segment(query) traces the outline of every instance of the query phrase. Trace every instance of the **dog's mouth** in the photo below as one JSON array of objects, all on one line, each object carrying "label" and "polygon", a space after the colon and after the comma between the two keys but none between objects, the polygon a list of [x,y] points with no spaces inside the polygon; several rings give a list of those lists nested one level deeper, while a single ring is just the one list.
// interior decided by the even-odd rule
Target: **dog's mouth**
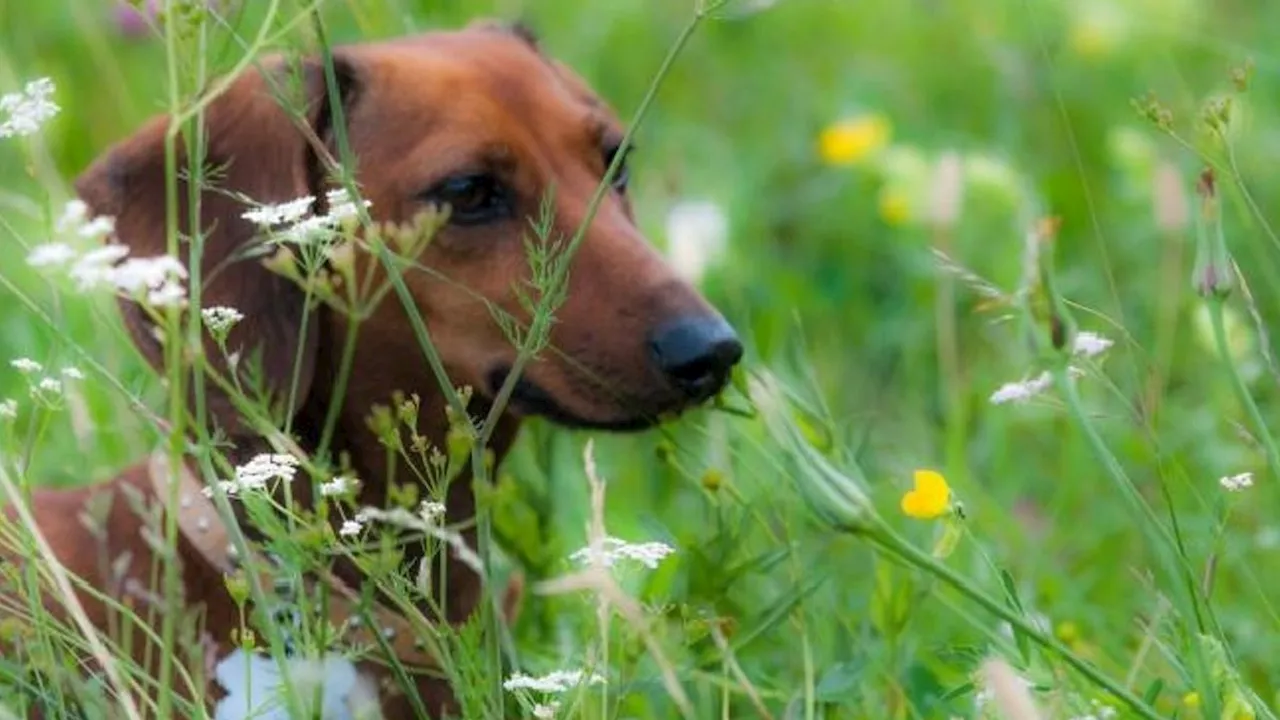
[{"label": "dog's mouth", "polygon": [[[510,408],[520,414],[543,417],[555,423],[572,428],[602,430],[618,432],[640,431],[658,424],[662,418],[658,413],[639,412],[605,419],[589,418],[568,409],[544,388],[528,378],[527,373],[517,379],[510,395]],[[491,403],[506,381],[510,371],[510,367],[500,367],[489,372],[487,379],[488,399]]]}]

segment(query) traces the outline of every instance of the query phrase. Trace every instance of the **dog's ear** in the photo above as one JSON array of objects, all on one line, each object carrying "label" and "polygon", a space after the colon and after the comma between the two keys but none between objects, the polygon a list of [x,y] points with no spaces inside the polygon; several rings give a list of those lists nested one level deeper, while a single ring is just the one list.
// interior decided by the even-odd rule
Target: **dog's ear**
[{"label": "dog's ear", "polygon": [[[259,230],[241,215],[251,207],[239,198],[246,197],[258,203],[280,203],[308,195],[323,199],[326,175],[319,151],[332,133],[331,105],[322,65],[312,60],[293,64],[275,58],[261,69],[245,73],[207,107],[204,119],[205,154],[198,229],[190,224],[189,180],[192,170],[183,136],[175,138],[180,259],[188,265],[192,233],[203,232],[201,306],[231,306],[245,316],[227,338],[227,350],[241,355],[238,364],[242,372],[260,362],[261,378],[276,402],[285,400],[295,368],[299,374],[293,406],[284,410],[294,414],[309,392],[314,372],[317,342],[315,315],[304,331],[304,294],[295,284],[263,267]],[[117,240],[128,247],[133,258],[166,254],[166,134],[170,118],[159,117],[97,159],[76,181],[76,190],[93,214],[115,216]],[[132,338],[155,368],[163,365],[163,350],[149,316],[130,300],[121,305]],[[245,431],[228,395],[206,382],[209,414],[232,437]],[[334,57],[341,104],[350,105],[359,94],[358,70],[350,60]],[[207,355],[221,373],[228,371],[212,344],[206,341]]]}]

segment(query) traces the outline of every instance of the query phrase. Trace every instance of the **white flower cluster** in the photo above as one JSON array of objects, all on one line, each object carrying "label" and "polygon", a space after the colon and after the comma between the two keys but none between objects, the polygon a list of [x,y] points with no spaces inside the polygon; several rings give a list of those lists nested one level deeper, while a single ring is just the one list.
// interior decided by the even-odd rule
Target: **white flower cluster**
[{"label": "white flower cluster", "polygon": [[573,553],[570,558],[584,565],[599,564],[610,568],[623,559],[634,561],[654,570],[661,561],[674,552],[672,547],[660,542],[630,543],[614,537],[605,537],[598,549],[589,545]]},{"label": "white flower cluster", "polygon": [[[27,264],[39,268],[66,268],[68,276],[75,281],[79,290],[88,291],[104,285],[129,297],[141,300],[154,307],[180,307],[186,303],[186,291],[182,283],[187,277],[186,269],[178,259],[165,255],[142,258],[128,258],[129,248],[118,244],[109,244],[84,251],[66,242],[53,242],[37,246],[28,253]],[[81,200],[71,200],[57,225],[57,231],[82,243],[99,243],[114,233],[114,218],[101,216],[90,218],[88,206]]]},{"label": "white flower cluster", "polygon": [[365,200],[359,205],[352,201],[345,188],[326,192],[328,211],[325,215],[312,215],[311,210],[316,197],[309,195],[275,205],[261,205],[243,213],[242,217],[263,229],[271,231],[276,241],[303,244],[322,239],[343,221],[358,215],[360,206],[369,207],[371,203]]},{"label": "white flower cluster", "polygon": [[[284,670],[300,703],[303,716],[335,720],[345,720],[377,716],[378,700],[376,686],[363,676],[352,661],[335,653],[329,653],[320,658],[288,658]],[[269,656],[236,649],[215,665],[214,678],[226,694],[214,707],[214,720],[288,720],[294,716],[285,702],[285,682],[279,665]]]},{"label": "white flower cluster", "polygon": [[[38,401],[43,401],[47,404],[61,397],[64,390],[64,381],[50,374],[37,380],[31,379],[30,390],[31,396]],[[38,376],[46,371],[42,364],[30,358],[21,357],[10,361],[10,366],[21,374],[28,376]],[[17,417],[18,407],[16,400],[8,399],[0,403],[0,418],[11,419]],[[59,374],[67,380],[77,381],[85,378],[85,374],[76,367],[63,367]]]},{"label": "white flower cluster", "polygon": [[352,491],[356,486],[356,480],[348,476],[336,476],[331,480],[321,484],[319,488],[320,495],[324,497],[334,497],[346,495]]},{"label": "white flower cluster", "polygon": [[1086,331],[1077,333],[1074,339],[1072,353],[1078,357],[1091,358],[1108,350],[1114,343],[1109,339],[1096,333]]},{"label": "white flower cluster", "polygon": [[[259,454],[243,465],[236,467],[234,479],[217,482],[217,487],[229,496],[234,496],[247,492],[267,490],[267,484],[273,480],[292,481],[296,475],[299,462],[294,456],[287,454]],[[214,489],[206,486],[202,492],[209,497],[213,497]]]},{"label": "white flower cluster", "polygon": [[[353,537],[359,535],[367,525],[379,522],[406,529],[426,532],[453,547],[458,556],[464,563],[478,568],[481,564],[479,559],[458,533],[445,530],[439,527],[439,520],[444,516],[446,508],[442,503],[431,501],[422,501],[416,514],[402,508],[383,509],[371,507],[362,507],[352,519],[344,521],[338,532],[342,537]],[[326,486],[336,489],[332,484],[347,478],[336,478],[333,482],[321,486],[321,493],[326,495]]]},{"label": "white flower cluster", "polygon": [[213,306],[202,309],[201,313],[203,322],[210,333],[219,338],[225,338],[232,328],[244,318],[243,314],[235,308],[224,306]]},{"label": "white flower cluster", "polygon": [[[995,405],[1024,402],[1048,390],[1054,384],[1051,374],[1046,371],[1032,378],[1016,382],[1006,383],[996,390],[989,398],[989,402]],[[1077,333],[1073,339],[1072,350],[1073,356],[1084,359],[1091,359],[1105,352],[1115,343],[1111,340],[1096,333],[1086,331]],[[1084,373],[1079,368],[1069,367],[1068,372],[1071,377],[1081,377]]]},{"label": "white flower cluster", "polygon": [[555,718],[561,706],[560,701],[552,701],[548,703],[536,704],[532,710],[533,717],[539,720],[551,720]]},{"label": "white flower cluster", "polygon": [[1245,472],[1220,478],[1219,483],[1224,489],[1230,492],[1238,492],[1253,486],[1253,475],[1249,472]]},{"label": "white flower cluster", "polygon": [[503,688],[508,691],[525,690],[543,693],[561,693],[578,686],[585,682],[589,684],[601,684],[606,681],[602,676],[593,673],[589,675],[581,670],[556,670],[542,676],[537,677],[517,672],[504,681]]},{"label": "white flower cluster", "polygon": [[0,138],[32,135],[36,133],[42,125],[57,114],[61,110],[51,99],[55,89],[53,81],[48,78],[42,78],[27,83],[23,91],[0,96],[0,113],[8,116],[0,125]]}]

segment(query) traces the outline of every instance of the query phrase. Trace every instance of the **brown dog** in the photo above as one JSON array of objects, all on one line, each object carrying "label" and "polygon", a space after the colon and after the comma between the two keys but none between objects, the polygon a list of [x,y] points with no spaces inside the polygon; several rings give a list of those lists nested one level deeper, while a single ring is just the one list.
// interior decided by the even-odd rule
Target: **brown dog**
[{"label": "brown dog", "polygon": [[[476,412],[483,413],[515,361],[515,352],[485,302],[527,319],[512,289],[529,275],[523,240],[546,192],[554,187],[554,234],[571,237],[623,136],[619,121],[577,76],[543,55],[524,31],[487,24],[460,31],[340,48],[334,60],[356,179],[375,221],[406,222],[428,205],[449,205],[451,219],[417,260],[435,272],[411,271],[404,278],[454,384],[474,387]],[[206,109],[208,165],[220,169],[201,200],[205,241],[203,306],[228,305],[244,313],[227,346],[259,351],[264,376],[277,397],[284,398],[298,352],[303,358],[291,423],[301,449],[314,450],[331,407],[337,406],[336,446],[363,481],[359,504],[383,507],[389,475],[406,478],[365,424],[372,404],[386,403],[395,391],[422,396],[419,433],[442,444],[446,429],[444,404],[402,305],[391,293],[361,325],[350,380],[341,396],[332,394],[348,318],[321,308],[301,335],[303,292],[253,259],[240,259],[257,235],[238,196],[273,204],[306,195],[323,197],[329,185],[312,138],[338,156],[326,82],[317,62],[304,67],[309,128],[298,127],[278,105],[261,73],[247,73]],[[721,389],[743,350],[730,327],[693,289],[678,279],[637,230],[628,201],[625,168],[586,231],[551,338],[553,348],[528,365],[492,444],[499,457],[508,449],[522,415],[542,415],[567,426],[616,430],[639,429],[710,397]],[[146,584],[154,550],[140,535],[134,504],[115,497],[96,535],[80,517],[93,495],[127,488],[155,502],[157,469],[141,464],[101,488],[38,493],[32,507],[39,529],[68,569],[107,594]],[[165,119],[159,117],[99,159],[77,183],[78,192],[96,214],[116,216],[118,238],[138,257],[165,253]],[[202,607],[215,658],[227,655],[239,616],[225,589],[223,575],[185,518],[180,556],[186,599]],[[210,418],[234,441],[243,457],[264,448],[224,395],[213,385],[206,387]],[[477,577],[452,562],[446,613],[454,622],[470,615],[479,600]],[[136,306],[123,305],[133,338],[153,364],[161,365],[162,351],[150,323]],[[455,482],[446,502],[449,522],[465,521],[475,513],[469,482]],[[448,690],[424,681],[420,690],[433,714],[448,706]],[[108,627],[106,608],[87,594],[82,597],[92,622]],[[408,717],[403,700],[381,699],[387,717]],[[360,572],[341,566],[335,569],[348,586],[360,586]],[[129,558],[123,569],[104,567],[103,559]],[[189,233],[184,186],[180,225]]]}]

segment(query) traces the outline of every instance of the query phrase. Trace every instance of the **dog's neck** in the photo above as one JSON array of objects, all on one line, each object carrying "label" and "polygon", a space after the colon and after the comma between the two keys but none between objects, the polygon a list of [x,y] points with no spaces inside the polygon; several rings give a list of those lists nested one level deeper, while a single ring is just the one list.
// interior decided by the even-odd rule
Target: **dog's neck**
[{"label": "dog's neck", "polygon": [[[420,399],[417,432],[443,450],[448,430],[445,401],[415,341],[407,336],[380,341],[377,352],[356,352],[342,399],[330,396],[330,389],[335,387],[340,370],[337,363],[341,353],[321,353],[315,371],[313,389],[295,417],[294,428],[303,449],[308,452],[317,451],[332,402],[340,402],[329,450],[330,458],[346,457],[352,470],[361,483],[357,504],[381,508],[386,506],[392,481],[399,484],[420,482],[399,455],[386,449],[367,422],[374,404],[391,405],[393,393],[399,391],[406,397],[416,394]],[[441,600],[449,621],[461,621],[469,615],[480,599],[479,579],[460,562],[449,562],[448,597]],[[474,515],[475,505],[470,470],[464,468],[453,480],[446,492],[447,523],[465,523],[462,535],[470,547],[475,547]],[[504,456],[514,440],[520,421],[509,415],[501,419],[489,445],[497,462]],[[339,347],[346,328],[328,316],[322,319],[320,343]],[[406,548],[406,566],[415,568],[422,552],[421,544],[411,543]],[[359,584],[359,572],[351,565],[335,569],[349,584]],[[299,500],[311,503],[310,486],[299,488]],[[475,413],[485,409],[477,400],[470,410]],[[427,488],[419,488],[424,498]]]}]

